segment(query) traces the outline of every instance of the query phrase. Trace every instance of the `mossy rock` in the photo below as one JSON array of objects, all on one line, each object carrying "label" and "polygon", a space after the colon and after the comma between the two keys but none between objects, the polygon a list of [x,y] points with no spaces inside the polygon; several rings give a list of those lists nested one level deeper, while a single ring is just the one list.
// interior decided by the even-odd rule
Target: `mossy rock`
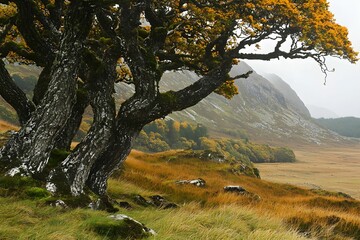
[{"label": "mossy rock", "polygon": [[118,220],[108,217],[92,217],[85,222],[87,228],[91,230],[104,237],[104,239],[140,239],[144,238],[149,237],[148,233],[144,232],[144,228],[142,224],[133,220],[129,219]]}]

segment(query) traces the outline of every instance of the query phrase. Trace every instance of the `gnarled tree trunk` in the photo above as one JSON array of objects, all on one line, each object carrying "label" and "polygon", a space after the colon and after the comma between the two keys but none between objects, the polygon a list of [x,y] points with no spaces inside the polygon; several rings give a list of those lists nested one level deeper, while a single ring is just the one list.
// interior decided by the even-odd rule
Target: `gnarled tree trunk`
[{"label": "gnarled tree trunk", "polygon": [[[108,148],[96,161],[92,168],[86,185],[94,192],[99,195],[106,195],[107,181],[113,172],[118,169],[129,154],[131,150],[133,142],[140,132],[144,125],[169,114],[173,111],[178,111],[196,104],[220,86],[227,78],[227,73],[231,68],[231,62],[227,61],[222,65],[210,72],[209,75],[205,76],[193,84],[177,92],[170,92],[165,95],[171,94],[171,97],[165,97],[160,94],[152,95],[156,98],[151,102],[146,98],[136,95],[125,102],[120,109],[117,118],[116,129],[108,144]],[[138,87],[143,87],[143,91],[153,92],[152,88],[147,88],[147,84]],[[147,79],[149,76],[143,75],[143,79]],[[249,73],[242,75],[245,79]]]},{"label": "gnarled tree trunk", "polygon": [[76,102],[74,106],[73,107],[71,114],[61,132],[60,132],[55,140],[55,143],[54,148],[58,149],[62,149],[68,151],[70,151],[71,147],[71,144],[74,138],[80,127],[86,107],[89,105],[89,98],[87,94],[87,93],[78,90],[76,95]]},{"label": "gnarled tree trunk", "polygon": [[[90,99],[90,103],[94,112],[94,118],[92,126],[85,137],[68,157],[50,174],[50,178],[48,184],[48,189],[57,191],[57,185],[56,181],[64,176],[70,190],[62,189],[62,191],[70,191],[72,195],[76,196],[81,194],[89,175],[91,168],[96,160],[105,150],[114,131],[115,117],[115,102],[112,95],[114,91],[113,87],[116,76],[116,65],[118,57],[118,53],[117,49],[109,48],[104,57],[104,61],[94,66],[90,66],[93,70],[89,72],[88,80],[88,84]],[[65,183],[62,188],[67,187]]]},{"label": "gnarled tree trunk", "polygon": [[19,132],[11,138],[2,150],[0,158],[5,158],[12,162],[12,168],[9,173],[14,175],[20,171],[26,174],[36,174],[41,172],[47,163],[50,153],[53,148],[54,140],[65,124],[71,113],[72,107],[75,101],[76,87],[76,82],[82,51],[83,42],[87,36],[92,22],[93,14],[92,8],[86,1],[72,1],[67,14],[65,22],[65,29],[61,42],[60,49],[53,64],[51,72],[51,80],[49,84],[49,88],[41,102],[33,113],[31,118],[22,128]]},{"label": "gnarled tree trunk", "polygon": [[92,167],[88,178],[86,184],[93,192],[101,196],[106,195],[107,185],[107,181],[113,172],[118,169],[129,154],[132,148],[132,144],[135,138],[137,137],[143,126],[141,125],[136,126],[125,120],[117,123],[116,131],[112,135],[105,152],[96,160]]}]

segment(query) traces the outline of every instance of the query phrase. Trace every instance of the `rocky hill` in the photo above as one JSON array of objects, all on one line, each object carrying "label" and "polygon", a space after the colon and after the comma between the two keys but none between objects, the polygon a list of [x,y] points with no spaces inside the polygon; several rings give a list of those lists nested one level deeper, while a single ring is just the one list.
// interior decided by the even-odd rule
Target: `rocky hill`
[{"label": "rocky hill", "polygon": [[[175,112],[168,117],[178,121],[186,121],[194,123],[200,123],[206,126],[210,130],[212,134],[220,136],[227,135],[235,136],[239,131],[240,134],[245,132],[252,140],[274,144],[287,144],[292,145],[292,143],[317,144],[331,143],[344,141],[344,138],[319,126],[311,119],[310,114],[304,104],[293,90],[281,79],[275,75],[270,75],[269,80],[253,71],[248,79],[244,79],[236,80],[236,84],[239,90],[239,94],[235,96],[230,100],[214,93],[209,96],[196,105],[180,112]],[[193,83],[198,77],[195,73],[187,71],[181,72],[169,72],[165,74],[161,82],[160,90],[164,91],[172,89],[178,90]],[[131,86],[119,84],[116,89],[118,99],[124,99],[129,93],[133,92]],[[250,66],[243,62],[233,68],[231,72],[232,76],[240,74],[252,70]]]},{"label": "rocky hill", "polygon": [[303,116],[307,118],[311,117],[310,113],[308,109],[302,101],[294,90],[283,80],[278,76],[275,74],[268,74],[264,76],[264,77],[272,83],[275,88],[283,94],[287,103],[287,106]]}]

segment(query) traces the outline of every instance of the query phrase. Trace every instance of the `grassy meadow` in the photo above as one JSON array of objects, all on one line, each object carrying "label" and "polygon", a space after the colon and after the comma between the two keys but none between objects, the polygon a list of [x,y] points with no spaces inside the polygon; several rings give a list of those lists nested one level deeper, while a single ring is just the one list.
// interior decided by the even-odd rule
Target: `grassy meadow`
[{"label": "grassy meadow", "polygon": [[[234,170],[235,165],[204,159],[195,158],[184,151],[175,150],[154,154],[148,154],[133,150],[122,168],[109,181],[109,196],[118,202],[128,202],[133,209],[119,208],[119,212],[134,218],[156,231],[158,235],[148,238],[163,240],[187,239],[191,240],[204,239],[284,240],[291,239],[324,239],[335,240],[360,239],[360,202],[337,192],[346,192],[356,197],[356,182],[347,187],[345,183],[357,178],[356,172],[359,172],[357,161],[360,151],[348,151],[339,149],[328,152],[324,149],[316,153],[305,149],[296,151],[299,162],[295,163],[267,164],[257,164],[263,179],[245,176]],[[110,231],[97,231],[99,223],[106,227],[113,227],[108,218],[109,213],[87,209],[63,209],[49,206],[46,202],[48,195],[34,195],[38,190],[33,185],[24,187],[22,182],[15,184],[8,184],[0,181],[0,239],[133,239],[137,237],[128,238]],[[169,201],[178,204],[178,209],[162,209],[152,206],[145,206],[135,201],[138,194],[147,199],[154,195],[161,195]],[[187,180],[201,178],[206,181],[205,187],[177,184],[176,180]],[[229,185],[239,185],[247,190],[246,194],[226,193],[222,188]],[[302,173],[303,187],[287,184],[295,176]],[[311,190],[313,184],[320,185],[332,193],[321,189]],[[325,177],[330,174],[337,174],[332,182]],[[279,178],[274,178],[278,183],[268,181],[272,175]],[[284,174],[287,180],[281,179]]]},{"label": "grassy meadow", "polygon": [[309,188],[319,188],[335,191],[340,191],[349,194],[356,199],[360,199],[360,149],[358,145],[353,147],[318,148],[310,147],[305,147],[298,149],[295,151],[297,162],[293,163],[286,163],[256,164],[256,166],[260,171],[262,179],[277,182],[288,183]]}]

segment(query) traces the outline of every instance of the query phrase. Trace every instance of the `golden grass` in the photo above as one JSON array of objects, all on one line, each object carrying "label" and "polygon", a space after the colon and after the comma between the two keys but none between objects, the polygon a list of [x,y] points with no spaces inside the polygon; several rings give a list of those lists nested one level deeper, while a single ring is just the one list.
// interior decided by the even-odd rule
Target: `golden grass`
[{"label": "golden grass", "polygon": [[[130,155],[125,164],[125,170],[119,179],[123,179],[132,184],[153,192],[159,192],[165,194],[173,201],[180,203],[198,202],[205,208],[211,209],[226,205],[237,206],[245,206],[260,215],[270,215],[283,220],[289,227],[293,227],[305,233],[311,232],[313,237],[319,236],[328,239],[345,239],[349,237],[360,236],[360,201],[331,196],[324,196],[306,189],[287,184],[274,183],[249,177],[235,175],[229,171],[227,165],[197,159],[173,157],[182,154],[174,151],[150,155],[135,151]],[[253,194],[241,196],[223,192],[223,187],[227,185],[240,185]],[[200,178],[207,182],[207,186],[203,188],[185,185],[176,185],[175,180]],[[255,236],[267,233],[271,235],[274,233],[259,231]]]},{"label": "golden grass", "polygon": [[[250,208],[234,204],[206,207],[200,202],[191,201],[176,209],[166,210],[161,210],[151,207],[145,208],[138,206],[133,210],[121,210],[121,212],[144,223],[149,227],[156,230],[157,235],[148,239],[169,240],[219,240],[246,239],[267,240],[271,239],[292,240],[299,240],[304,239],[296,232],[287,228],[279,219],[266,214],[259,214]],[[36,240],[51,239],[67,240],[83,239],[100,240],[123,239],[109,234],[98,235],[92,226],[98,221],[108,223],[110,227],[113,226],[106,217],[110,214],[100,211],[94,211],[86,209],[63,209],[45,206],[43,201],[26,200],[21,197],[10,197],[4,198],[0,197],[0,240],[15,239],[32,239]],[[124,195],[140,194],[146,196],[157,194],[162,194],[161,192],[149,191],[130,182],[113,180],[109,181],[111,194],[118,200],[124,198]]]},{"label": "golden grass", "polygon": [[19,127],[11,124],[5,121],[0,120],[0,133],[5,132],[9,130],[15,130],[19,129]]},{"label": "golden grass", "polygon": [[293,239],[304,239],[295,232],[287,229],[280,221],[269,216],[261,216],[249,209],[235,205],[229,205],[211,208],[203,208],[199,203],[190,203],[182,206],[181,208],[173,210],[166,210],[150,211],[147,209],[140,211],[133,211],[129,214],[144,222],[147,222],[149,226],[157,230],[158,235],[155,239],[167,240],[202,239],[212,240],[249,239],[263,240],[270,239],[288,240]]},{"label": "golden grass", "polygon": [[308,147],[295,150],[295,153],[298,160],[296,163],[266,164],[256,164],[256,167],[259,168],[262,178],[274,182],[289,183],[309,188],[315,188],[320,187],[327,190],[339,192],[345,192],[355,198],[360,199],[360,150],[359,146],[352,146],[354,147],[322,148],[316,148]]}]

